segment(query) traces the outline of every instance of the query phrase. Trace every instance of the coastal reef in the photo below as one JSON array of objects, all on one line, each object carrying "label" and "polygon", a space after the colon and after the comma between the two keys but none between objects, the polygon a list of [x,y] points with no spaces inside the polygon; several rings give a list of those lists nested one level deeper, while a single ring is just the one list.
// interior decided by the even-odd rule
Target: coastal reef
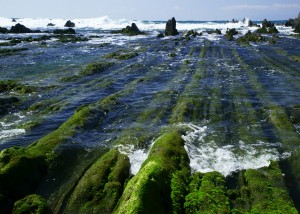
[{"label": "coastal reef", "polygon": [[[38,34],[23,25],[12,23],[14,34],[9,29],[1,28],[0,61],[0,213],[81,214],[116,213],[163,213],[189,214],[200,213],[239,214],[282,213],[295,214],[300,212],[300,61],[299,38],[292,32],[298,19],[289,20],[288,27],[264,20],[260,28],[255,22],[242,21],[209,23],[192,21],[180,22],[179,30],[176,29],[176,19],[172,18],[166,22],[138,22],[143,32],[133,22],[118,22],[119,28],[81,28],[83,22],[75,29],[75,25],[61,26],[54,20],[46,20],[40,30],[49,22],[49,31]],[[123,23],[133,23],[121,30]],[[155,25],[160,26],[158,30],[152,30]]]}]

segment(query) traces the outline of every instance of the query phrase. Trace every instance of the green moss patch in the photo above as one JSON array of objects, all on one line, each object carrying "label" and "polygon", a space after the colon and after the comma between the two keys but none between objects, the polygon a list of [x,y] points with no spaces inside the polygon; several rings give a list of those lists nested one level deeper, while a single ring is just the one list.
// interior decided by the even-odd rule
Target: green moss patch
[{"label": "green moss patch", "polygon": [[226,213],[230,213],[230,205],[229,200],[226,194],[225,180],[224,176],[217,172],[211,172],[205,174],[197,173],[193,175],[191,181],[189,185],[189,194],[185,197],[186,200],[184,204],[185,209],[185,213]]},{"label": "green moss patch", "polygon": [[36,89],[35,87],[22,84],[14,80],[4,80],[0,81],[0,93],[8,92],[13,91],[22,94],[30,93],[36,91]]},{"label": "green moss patch", "polygon": [[251,213],[294,213],[298,213],[293,204],[286,190],[281,172],[277,162],[272,162],[270,166],[256,170],[250,169],[246,171],[244,175],[247,183],[248,189],[251,195]]},{"label": "green moss patch", "polygon": [[113,52],[108,54],[104,56],[104,58],[109,59],[127,60],[135,57],[139,55],[137,54],[139,53],[133,52],[122,50],[118,50],[120,51]]},{"label": "green moss patch", "polygon": [[67,206],[66,211],[69,213],[77,212],[82,213],[111,213],[115,206],[122,192],[125,181],[129,176],[130,163],[128,157],[121,154],[116,150],[111,150],[103,156],[91,166],[84,175],[79,182],[73,193]]},{"label": "green moss patch", "polygon": [[80,75],[86,76],[90,75],[94,75],[94,74],[103,72],[104,71],[110,67],[111,67],[115,64],[111,62],[94,62],[88,65],[87,66],[84,70],[80,72]]},{"label": "green moss patch", "polygon": [[14,204],[13,213],[14,214],[29,214],[27,213],[34,214],[48,214],[50,210],[45,199],[38,195],[34,194],[33,195],[29,195],[22,199],[18,201]]},{"label": "green moss patch", "polygon": [[19,54],[20,52],[28,50],[27,48],[16,48],[12,49],[0,49],[0,57],[14,55]]}]

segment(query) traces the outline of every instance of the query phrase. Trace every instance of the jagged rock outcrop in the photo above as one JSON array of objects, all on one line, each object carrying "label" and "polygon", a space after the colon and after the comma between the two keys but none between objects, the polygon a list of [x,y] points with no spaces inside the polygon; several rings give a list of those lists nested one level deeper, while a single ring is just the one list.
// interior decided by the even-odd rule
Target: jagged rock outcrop
[{"label": "jagged rock outcrop", "polygon": [[294,26],[293,26],[295,30],[296,33],[300,33],[300,12],[298,15],[298,18],[294,19]]},{"label": "jagged rock outcrop", "polygon": [[65,23],[64,27],[69,27],[70,28],[75,27],[75,23],[74,23],[69,20]]},{"label": "jagged rock outcrop", "polygon": [[234,40],[233,36],[238,34],[237,30],[234,28],[230,29],[227,29],[225,36],[226,39],[230,41],[233,41]]},{"label": "jagged rock outcrop", "polygon": [[58,29],[53,31],[54,34],[76,34],[76,31],[74,29],[70,28],[66,29]]},{"label": "jagged rock outcrop", "polygon": [[48,23],[47,26],[54,26],[56,25],[52,23]]},{"label": "jagged rock outcrop", "polygon": [[176,28],[176,21],[174,17],[172,19],[168,20],[168,22],[166,24],[165,32],[165,36],[174,36],[179,35],[178,30]]},{"label": "jagged rock outcrop", "polygon": [[294,19],[289,19],[285,24],[286,27],[293,27],[294,25]]}]

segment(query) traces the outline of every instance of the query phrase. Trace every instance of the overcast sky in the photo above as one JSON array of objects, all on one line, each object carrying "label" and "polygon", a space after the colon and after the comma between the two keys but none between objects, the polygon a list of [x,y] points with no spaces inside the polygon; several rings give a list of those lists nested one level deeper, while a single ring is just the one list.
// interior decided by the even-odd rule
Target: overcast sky
[{"label": "overcast sky", "polygon": [[12,17],[21,18],[93,18],[107,16],[112,19],[119,19],[124,18],[142,20],[165,20],[174,16],[178,20],[228,20],[233,18],[240,19],[246,17],[255,20],[261,20],[265,18],[272,20],[293,18],[297,16],[300,11],[300,0],[252,0],[248,1],[238,0],[211,0],[207,1],[201,0],[150,0],[146,1],[142,0],[79,0],[76,1],[72,0],[0,0],[0,5],[1,11],[0,16],[10,18]]}]

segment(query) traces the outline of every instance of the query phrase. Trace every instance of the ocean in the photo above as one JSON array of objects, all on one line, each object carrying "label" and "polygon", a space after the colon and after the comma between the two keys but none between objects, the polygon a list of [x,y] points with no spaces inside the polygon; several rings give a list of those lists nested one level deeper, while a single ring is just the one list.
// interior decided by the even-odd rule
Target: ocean
[{"label": "ocean", "polygon": [[[33,30],[49,31],[43,33],[21,34],[0,34],[0,51],[6,49],[18,50],[6,55],[0,55],[0,81],[13,80],[22,86],[1,92],[1,99],[15,97],[19,100],[6,106],[4,113],[0,114],[0,151],[15,146],[26,147],[62,131],[61,141],[51,149],[57,155],[47,175],[42,178],[35,192],[45,197],[52,206],[57,208],[64,191],[71,191],[79,176],[106,151],[113,148],[128,156],[131,164],[131,174],[136,175],[147,158],[152,147],[162,134],[174,129],[179,130],[185,143],[184,147],[189,159],[192,172],[206,173],[216,171],[227,178],[243,170],[267,168],[272,161],[283,162],[298,156],[300,133],[300,68],[299,64],[300,46],[299,38],[295,37],[292,28],[284,26],[285,20],[274,22],[279,31],[276,44],[267,42],[273,35],[265,35],[266,41],[259,43],[252,42],[247,46],[242,46],[233,41],[228,41],[223,37],[227,29],[234,28],[239,32],[235,39],[240,37],[249,31],[255,31],[259,27],[248,27],[248,19],[234,23],[226,21],[178,21],[176,26],[181,35],[173,37],[156,38],[160,32],[164,32],[166,21],[112,20],[108,16],[90,19],[73,19],[77,36],[87,40],[63,41],[57,37],[52,37],[44,41],[38,40],[42,36],[51,36],[54,29],[63,29],[66,19],[16,19],[17,22]],[[134,22],[145,35],[129,36],[118,34],[111,34],[111,30],[119,30]],[[101,72],[86,74],[89,64],[110,62]],[[15,24],[10,18],[0,18],[0,27],[9,28]],[[190,29],[204,34],[186,39],[184,34]],[[13,39],[21,41],[12,46],[1,45]],[[83,108],[89,109],[80,118],[74,119]],[[208,33],[204,31],[220,29],[223,34]],[[281,174],[287,173],[287,168],[282,167]],[[55,26],[46,26],[49,22]],[[254,23],[261,24],[261,20]]]}]

